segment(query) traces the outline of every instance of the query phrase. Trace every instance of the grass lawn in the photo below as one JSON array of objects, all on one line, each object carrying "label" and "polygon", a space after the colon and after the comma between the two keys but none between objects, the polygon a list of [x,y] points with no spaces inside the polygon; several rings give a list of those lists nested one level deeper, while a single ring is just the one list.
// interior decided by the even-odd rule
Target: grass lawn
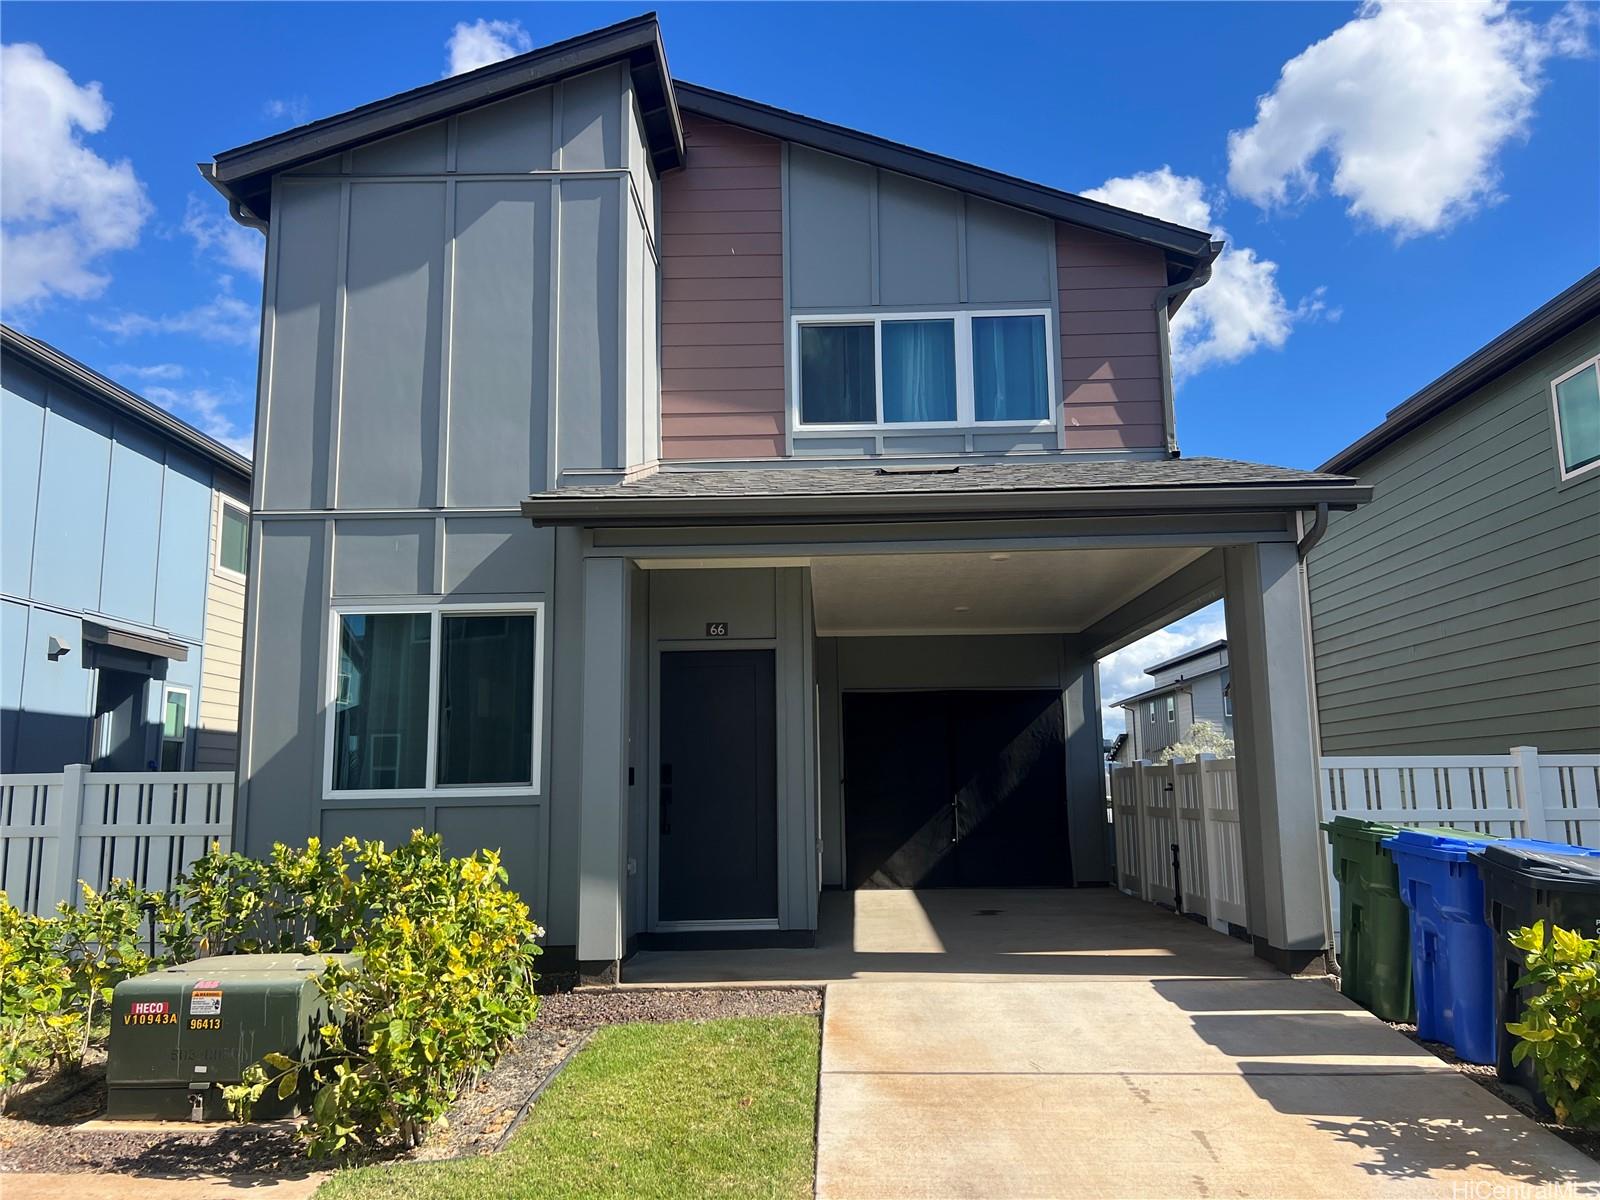
[{"label": "grass lawn", "polygon": [[623,1025],[601,1029],[545,1092],[502,1153],[453,1163],[379,1166],[340,1172],[320,1187],[315,1200],[547,1198],[809,1197],[813,1191],[814,1118],[819,1059],[819,1027],[815,1016],[788,1016],[689,1023]]}]

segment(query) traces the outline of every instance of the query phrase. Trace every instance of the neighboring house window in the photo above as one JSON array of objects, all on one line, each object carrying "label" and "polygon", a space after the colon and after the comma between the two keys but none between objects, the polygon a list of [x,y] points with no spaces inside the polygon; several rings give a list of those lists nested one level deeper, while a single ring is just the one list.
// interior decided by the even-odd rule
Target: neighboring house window
[{"label": "neighboring house window", "polygon": [[1042,426],[1053,420],[1047,311],[977,314],[963,311],[947,313],[796,318],[798,423],[805,428],[1000,425]]},{"label": "neighboring house window", "polygon": [[167,685],[164,691],[162,737],[159,765],[160,771],[173,772],[183,771],[187,739],[190,692],[188,688],[175,685]]},{"label": "neighboring house window", "polygon": [[1553,407],[1562,478],[1566,479],[1595,467],[1600,461],[1600,358],[1595,358],[1552,382]]},{"label": "neighboring house window", "polygon": [[1231,679],[1224,678],[1222,693],[1223,695],[1223,712],[1225,716],[1231,718],[1233,715],[1233,709],[1231,697]]},{"label": "neighboring house window", "polygon": [[1156,705],[1154,700],[1150,700],[1147,706],[1147,719],[1153,724],[1156,719]]},{"label": "neighboring house window", "polygon": [[513,606],[450,606],[400,611],[334,612],[327,790],[336,796],[395,791],[438,792],[463,789],[526,793],[537,788],[542,648],[542,604]]},{"label": "neighboring house window", "polygon": [[1169,695],[1166,702],[1167,708],[1167,720],[1174,720],[1176,716],[1176,699],[1175,695]]},{"label": "neighboring house window", "polygon": [[219,527],[217,542],[217,566],[221,571],[242,577],[246,574],[248,559],[249,514],[245,508],[224,500],[220,505]]}]

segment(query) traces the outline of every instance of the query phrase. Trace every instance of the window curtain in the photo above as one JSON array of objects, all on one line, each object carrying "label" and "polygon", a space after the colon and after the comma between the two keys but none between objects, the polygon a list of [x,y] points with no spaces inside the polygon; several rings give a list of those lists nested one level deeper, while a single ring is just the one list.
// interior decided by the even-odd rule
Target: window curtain
[{"label": "window curtain", "polygon": [[1043,318],[1035,316],[975,318],[972,323],[974,365],[975,418],[979,421],[1042,421],[1048,418],[1048,380]]},{"label": "window curtain", "polygon": [[877,421],[876,399],[874,329],[872,325],[819,325],[803,327],[801,333],[801,417],[803,422],[818,424],[849,423],[872,423]]},{"label": "window curtain", "polygon": [[886,321],[882,327],[884,418],[885,422],[941,422],[956,420],[956,398],[954,324],[950,320]]}]

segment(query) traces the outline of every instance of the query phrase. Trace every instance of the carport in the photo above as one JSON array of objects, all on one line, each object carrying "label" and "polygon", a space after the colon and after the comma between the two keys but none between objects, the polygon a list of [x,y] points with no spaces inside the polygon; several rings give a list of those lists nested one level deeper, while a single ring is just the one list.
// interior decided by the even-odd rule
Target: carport
[{"label": "carport", "polygon": [[1225,598],[1232,650],[1251,929],[1257,954],[1287,971],[1317,965],[1328,942],[1318,843],[1301,556],[1327,510],[1361,503],[1367,491],[1347,478],[1209,459],[1054,461],[1033,463],[660,470],[611,484],[567,487],[528,498],[523,513],[556,531],[555,694],[583,696],[554,715],[554,739],[582,750],[558,766],[552,792],[580,800],[552,808],[552,842],[575,841],[574,861],[552,860],[551,898],[577,896],[578,955],[588,976],[613,979],[630,953],[662,948],[812,947],[833,889],[1107,885],[1110,879],[1095,663],[1099,657],[1218,598]]}]

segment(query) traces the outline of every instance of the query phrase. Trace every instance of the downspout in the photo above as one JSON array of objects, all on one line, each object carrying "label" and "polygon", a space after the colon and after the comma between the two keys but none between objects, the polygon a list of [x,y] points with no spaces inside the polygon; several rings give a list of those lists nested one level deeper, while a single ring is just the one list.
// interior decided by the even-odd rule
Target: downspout
[{"label": "downspout", "polygon": [[1328,502],[1320,502],[1316,505],[1313,525],[1297,540],[1296,547],[1298,560],[1303,563],[1311,551],[1327,532],[1329,508]]},{"label": "downspout", "polygon": [[[1169,457],[1179,457],[1176,433],[1169,322],[1171,311],[1178,299],[1208,282],[1212,276],[1214,255],[1212,260],[1200,266],[1188,280],[1167,287],[1159,293],[1154,305],[1157,321],[1162,390],[1163,418],[1166,440],[1166,451]],[[1213,243],[1219,252],[1222,243]]]},{"label": "downspout", "polygon": [[229,216],[240,225],[257,230],[264,235],[268,234],[270,228],[268,222],[261,220],[253,215],[236,200],[229,199]]}]

